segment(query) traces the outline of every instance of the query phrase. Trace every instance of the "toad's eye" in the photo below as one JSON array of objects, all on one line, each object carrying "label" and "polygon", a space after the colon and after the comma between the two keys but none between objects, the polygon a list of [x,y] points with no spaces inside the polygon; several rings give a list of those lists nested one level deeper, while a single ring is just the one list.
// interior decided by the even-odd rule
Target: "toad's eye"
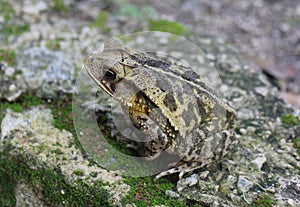
[{"label": "toad's eye", "polygon": [[106,70],[103,77],[104,80],[109,82],[116,81],[117,75],[114,71],[110,70]]}]

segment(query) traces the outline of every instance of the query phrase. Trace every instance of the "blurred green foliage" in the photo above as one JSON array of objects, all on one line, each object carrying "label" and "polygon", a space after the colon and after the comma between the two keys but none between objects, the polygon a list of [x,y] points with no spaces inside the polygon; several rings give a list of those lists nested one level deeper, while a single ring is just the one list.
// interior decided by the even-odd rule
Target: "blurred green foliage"
[{"label": "blurred green foliage", "polygon": [[5,62],[10,66],[15,64],[16,59],[16,55],[14,50],[8,50],[0,49],[0,62],[4,61]]},{"label": "blurred green foliage", "polygon": [[108,17],[109,13],[105,11],[101,11],[98,15],[97,19],[96,19],[92,22],[89,24],[89,26],[94,27],[100,28],[104,33],[106,33],[110,31],[110,28],[106,26],[106,24]]},{"label": "blurred green foliage", "polygon": [[21,23],[22,22],[17,23],[14,21],[13,21],[16,16],[15,12],[11,5],[8,1],[1,1],[0,4],[0,12],[4,17],[4,23],[3,21],[0,25],[0,31],[1,31],[0,35],[3,35],[3,38],[5,42],[7,42],[10,35],[19,35],[29,30],[29,25]]},{"label": "blurred green foliage", "polygon": [[65,5],[63,0],[52,0],[53,4],[53,9],[54,9],[58,11],[63,11],[61,12],[65,11],[67,11],[70,9]]},{"label": "blurred green foliage", "polygon": [[151,20],[151,19],[147,22],[149,22],[149,30],[152,31],[158,31],[167,32],[178,35],[183,35],[188,34],[188,32],[187,28],[183,25],[177,22],[174,22],[166,20]]}]

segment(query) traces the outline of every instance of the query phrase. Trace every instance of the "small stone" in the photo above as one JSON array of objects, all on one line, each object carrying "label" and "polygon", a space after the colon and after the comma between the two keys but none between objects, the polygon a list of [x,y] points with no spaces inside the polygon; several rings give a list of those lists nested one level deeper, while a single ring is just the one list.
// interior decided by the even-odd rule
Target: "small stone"
[{"label": "small stone", "polygon": [[189,187],[194,185],[197,184],[198,180],[198,178],[197,174],[194,174],[190,176],[190,177],[182,179],[183,180],[178,181],[177,186],[177,191],[180,192],[185,188],[189,186]]},{"label": "small stone", "polygon": [[11,91],[11,92],[16,90],[16,85],[15,84],[11,84],[9,87],[9,91]]},{"label": "small stone", "polygon": [[242,135],[245,135],[247,132],[248,131],[244,128],[242,128],[239,130]]},{"label": "small stone", "polygon": [[244,193],[248,191],[249,191],[249,189],[253,187],[253,182],[252,182],[248,180],[244,177],[243,176],[239,176],[238,182],[237,185],[239,190]]},{"label": "small stone", "polygon": [[15,73],[15,69],[11,67],[9,67],[5,69],[5,74],[6,76],[10,77]]},{"label": "small stone", "polygon": [[211,60],[215,60],[217,58],[212,54],[208,53],[207,56],[208,59]]},{"label": "small stone", "polygon": [[256,130],[256,128],[252,126],[248,126],[250,127],[247,127],[247,131],[252,132],[254,133]]},{"label": "small stone", "polygon": [[250,162],[253,163],[256,167],[256,168],[260,170],[263,165],[267,160],[265,156],[263,155],[260,156]]},{"label": "small stone", "polygon": [[209,171],[204,171],[202,172],[201,172],[200,176],[199,176],[201,180],[202,180],[206,179],[209,174]]},{"label": "small stone", "polygon": [[274,194],[276,191],[274,187],[272,186],[268,187],[266,190],[269,192]]},{"label": "small stone", "polygon": [[264,97],[266,97],[268,93],[269,89],[265,87],[255,87],[254,90],[257,94],[262,95]]},{"label": "small stone", "polygon": [[180,196],[178,193],[171,190],[167,190],[166,189],[165,194],[171,198],[179,198]]},{"label": "small stone", "polygon": [[287,203],[291,206],[296,206],[298,204],[292,199],[288,199]]}]

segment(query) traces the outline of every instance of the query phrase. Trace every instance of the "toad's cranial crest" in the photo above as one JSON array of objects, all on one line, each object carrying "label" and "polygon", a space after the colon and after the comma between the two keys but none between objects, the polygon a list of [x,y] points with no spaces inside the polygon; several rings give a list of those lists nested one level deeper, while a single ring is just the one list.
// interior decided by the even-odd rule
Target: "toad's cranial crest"
[{"label": "toad's cranial crest", "polygon": [[105,45],[104,49],[90,54],[84,61],[85,69],[94,81],[108,94],[118,101],[127,113],[133,125],[143,133],[145,138],[141,139],[147,141],[134,143],[137,152],[148,159],[159,159],[159,155],[163,151],[179,157],[180,161],[174,164],[166,171],[162,172],[156,176],[156,179],[169,174],[180,172],[180,178],[186,173],[197,169],[209,164],[214,161],[219,159],[229,152],[236,143],[235,133],[232,128],[234,126],[235,112],[227,103],[218,97],[214,91],[201,79],[200,75],[188,67],[162,60],[148,53],[130,48],[124,47],[119,39],[113,37]]}]

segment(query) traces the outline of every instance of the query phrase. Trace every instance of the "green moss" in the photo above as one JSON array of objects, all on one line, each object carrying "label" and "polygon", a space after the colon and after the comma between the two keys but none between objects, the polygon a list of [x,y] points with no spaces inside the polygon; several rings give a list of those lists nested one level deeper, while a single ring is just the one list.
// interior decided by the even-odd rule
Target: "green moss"
[{"label": "green moss", "polygon": [[95,27],[100,28],[103,32],[108,33],[110,30],[110,28],[106,26],[106,24],[109,13],[105,11],[101,11],[98,15],[97,19],[93,22],[88,25],[91,27]]},{"label": "green moss", "polygon": [[83,176],[84,174],[84,172],[80,169],[76,169],[78,170],[74,170],[73,173],[78,176]]},{"label": "green moss", "polygon": [[73,122],[72,105],[72,94],[64,94],[59,97],[51,102],[49,106],[52,112],[53,118],[54,116],[54,121],[53,125],[57,128],[61,130],[64,129],[72,133],[74,137],[75,146],[79,149],[79,150],[84,151],[83,147],[78,139],[74,126]]},{"label": "green moss", "polygon": [[24,180],[28,185],[34,189],[39,189],[38,192],[42,194],[42,198],[46,205],[53,206],[111,206],[108,201],[108,193],[103,189],[104,184],[100,182],[96,183],[92,186],[88,186],[83,180],[79,179],[75,180],[71,185],[67,182],[64,179],[60,172],[60,168],[52,169],[46,169],[38,168],[32,169],[28,167],[26,163],[23,162],[24,158],[20,157],[10,157],[0,154],[0,183],[1,181],[0,190],[0,206],[15,206],[16,201],[14,197],[14,187],[18,180]]},{"label": "green moss", "polygon": [[15,12],[9,2],[5,1],[1,1],[0,4],[0,11],[1,13],[4,17],[4,21],[6,22],[10,20],[14,16]]},{"label": "green moss", "polygon": [[4,101],[0,102],[0,122],[1,124],[3,117],[4,119],[6,109],[10,108],[11,109],[16,112],[20,112],[25,109],[27,109],[32,106],[36,106],[40,104],[41,102],[41,101],[38,97],[28,94],[22,96],[17,100],[12,102]]},{"label": "green moss", "polygon": [[60,40],[56,39],[54,40],[49,41],[46,43],[46,47],[51,50],[60,50],[61,46],[60,45]]},{"label": "green moss", "polygon": [[54,9],[58,11],[67,11],[70,9],[65,5],[63,0],[52,0],[53,4],[53,9]]},{"label": "green moss", "polygon": [[0,4],[0,12],[4,17],[4,22],[0,24],[1,35],[4,35],[4,39],[7,43],[9,35],[19,35],[29,30],[29,25],[25,24],[17,24],[14,22],[14,18],[16,18],[16,13],[11,5],[8,1],[1,1]]},{"label": "green moss", "polygon": [[154,31],[168,32],[173,34],[180,35],[184,35],[188,34],[188,32],[187,28],[183,25],[177,22],[174,22],[166,20],[151,20],[151,19],[148,21],[149,25],[149,30]]},{"label": "green moss", "polygon": [[3,24],[3,32],[6,36],[6,38],[12,34],[15,35],[20,35],[28,31],[29,31],[29,25],[25,24],[19,24],[21,25],[10,23],[12,24]]},{"label": "green moss", "polygon": [[298,154],[300,155],[300,138],[295,138],[293,141],[293,145],[295,149],[296,149]]},{"label": "green moss", "polygon": [[296,117],[290,114],[286,114],[288,115],[283,115],[281,118],[282,123],[284,124],[282,125],[289,126],[295,126],[299,124],[299,122]]},{"label": "green moss", "polygon": [[273,206],[273,202],[270,196],[266,195],[262,195],[256,199],[253,204],[253,207],[271,207]]},{"label": "green moss", "polygon": [[4,50],[0,49],[0,62],[3,61],[7,62],[8,66],[9,64],[10,66],[15,64],[16,62],[16,55],[14,50]]},{"label": "green moss", "polygon": [[151,177],[131,177],[125,179],[125,183],[126,183],[131,186],[131,189],[127,196],[122,200],[122,204],[124,205],[128,203],[132,204],[133,203],[138,206],[140,207],[147,206],[162,205],[171,206],[188,206],[185,202],[170,198],[165,195],[165,190],[170,190],[176,186],[173,183],[168,180],[164,178],[159,179],[158,181],[154,182]]}]

